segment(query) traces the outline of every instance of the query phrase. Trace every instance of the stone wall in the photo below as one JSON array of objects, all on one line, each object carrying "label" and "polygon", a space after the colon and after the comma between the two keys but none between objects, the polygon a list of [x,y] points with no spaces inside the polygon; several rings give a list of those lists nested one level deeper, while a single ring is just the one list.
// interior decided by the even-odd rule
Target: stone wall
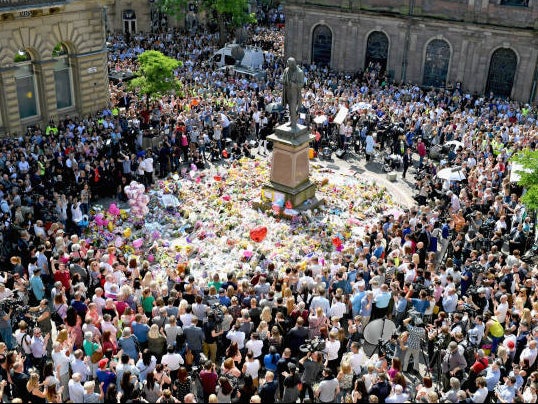
[{"label": "stone wall", "polygon": [[[396,81],[407,81],[421,84],[423,80],[426,47],[432,39],[441,39],[447,41],[451,51],[447,82],[462,82],[466,91],[481,93],[485,92],[491,56],[497,48],[510,48],[517,54],[518,62],[511,97],[525,102],[529,100],[536,85],[538,60],[538,0],[529,0],[528,7],[501,6],[497,0],[374,0],[329,1],[321,0],[288,0],[286,4],[286,55],[295,57],[304,64],[310,64],[312,60],[312,41],[314,28],[319,24],[327,25],[332,32],[332,49],[330,66],[338,70],[353,72],[364,69],[368,35],[374,31],[381,31],[388,37],[389,43],[387,70]],[[537,102],[538,98],[535,90],[533,100]]]},{"label": "stone wall", "polygon": [[[16,8],[8,8],[0,5],[0,71],[0,135],[21,133],[27,126],[37,124],[45,126],[49,119],[56,119],[68,115],[85,115],[107,105],[109,101],[108,79],[103,10],[106,1],[88,0],[73,0],[69,2],[55,2],[53,6],[27,5]],[[19,51],[26,51],[31,57],[36,83],[36,97],[39,111],[37,116],[20,120],[15,75],[18,65],[14,60]],[[68,51],[68,60],[71,71],[73,106],[61,110],[57,109],[53,64],[59,59],[53,56],[53,50],[58,43],[63,44]]]}]

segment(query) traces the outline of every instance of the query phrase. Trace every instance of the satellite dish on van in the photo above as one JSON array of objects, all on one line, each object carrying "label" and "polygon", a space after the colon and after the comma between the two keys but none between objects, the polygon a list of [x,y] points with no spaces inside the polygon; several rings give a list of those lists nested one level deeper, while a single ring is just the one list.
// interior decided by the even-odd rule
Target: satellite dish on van
[{"label": "satellite dish on van", "polygon": [[231,47],[231,56],[236,60],[236,64],[240,64],[245,54],[245,52],[243,48],[239,45],[237,44],[233,44],[229,47]]}]

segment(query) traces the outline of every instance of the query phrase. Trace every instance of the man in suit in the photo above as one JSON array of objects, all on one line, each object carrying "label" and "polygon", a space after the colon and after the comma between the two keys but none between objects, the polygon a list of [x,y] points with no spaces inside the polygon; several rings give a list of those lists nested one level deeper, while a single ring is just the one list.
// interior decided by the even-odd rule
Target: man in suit
[{"label": "man in suit", "polygon": [[130,107],[131,103],[131,96],[124,92],[123,91],[118,101],[118,107],[127,109]]},{"label": "man in suit", "polygon": [[197,326],[198,320],[197,316],[192,316],[191,321],[191,326],[183,328],[183,332],[185,336],[188,346],[194,356],[194,361],[193,365],[198,365],[200,357],[200,353],[202,350],[202,345],[205,339],[205,336],[203,330]]}]

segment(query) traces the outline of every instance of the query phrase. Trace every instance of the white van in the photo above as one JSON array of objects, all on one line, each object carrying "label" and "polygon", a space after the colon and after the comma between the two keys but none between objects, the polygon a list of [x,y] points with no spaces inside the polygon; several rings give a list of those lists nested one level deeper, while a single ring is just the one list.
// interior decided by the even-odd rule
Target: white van
[{"label": "white van", "polygon": [[[227,44],[226,46],[220,49],[212,56],[211,61],[216,67],[219,67],[235,65],[239,65],[255,69],[261,69],[264,62],[264,56],[263,52],[260,48],[248,46],[244,48],[240,48],[238,44]],[[242,55],[241,59],[236,59],[234,55],[238,57]]]}]

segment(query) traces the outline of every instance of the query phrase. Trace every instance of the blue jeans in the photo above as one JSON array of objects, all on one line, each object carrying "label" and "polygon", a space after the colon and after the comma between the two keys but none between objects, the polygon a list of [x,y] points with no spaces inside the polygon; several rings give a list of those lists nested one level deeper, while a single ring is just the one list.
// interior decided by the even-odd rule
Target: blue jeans
[{"label": "blue jeans", "polygon": [[13,332],[11,326],[3,328],[0,328],[0,335],[2,339],[5,343],[7,347],[8,350],[12,350],[14,348],[12,340],[12,336]]},{"label": "blue jeans", "polygon": [[499,343],[501,343],[504,337],[497,337],[491,336],[492,344],[491,350],[491,354],[492,354],[496,353]]}]

